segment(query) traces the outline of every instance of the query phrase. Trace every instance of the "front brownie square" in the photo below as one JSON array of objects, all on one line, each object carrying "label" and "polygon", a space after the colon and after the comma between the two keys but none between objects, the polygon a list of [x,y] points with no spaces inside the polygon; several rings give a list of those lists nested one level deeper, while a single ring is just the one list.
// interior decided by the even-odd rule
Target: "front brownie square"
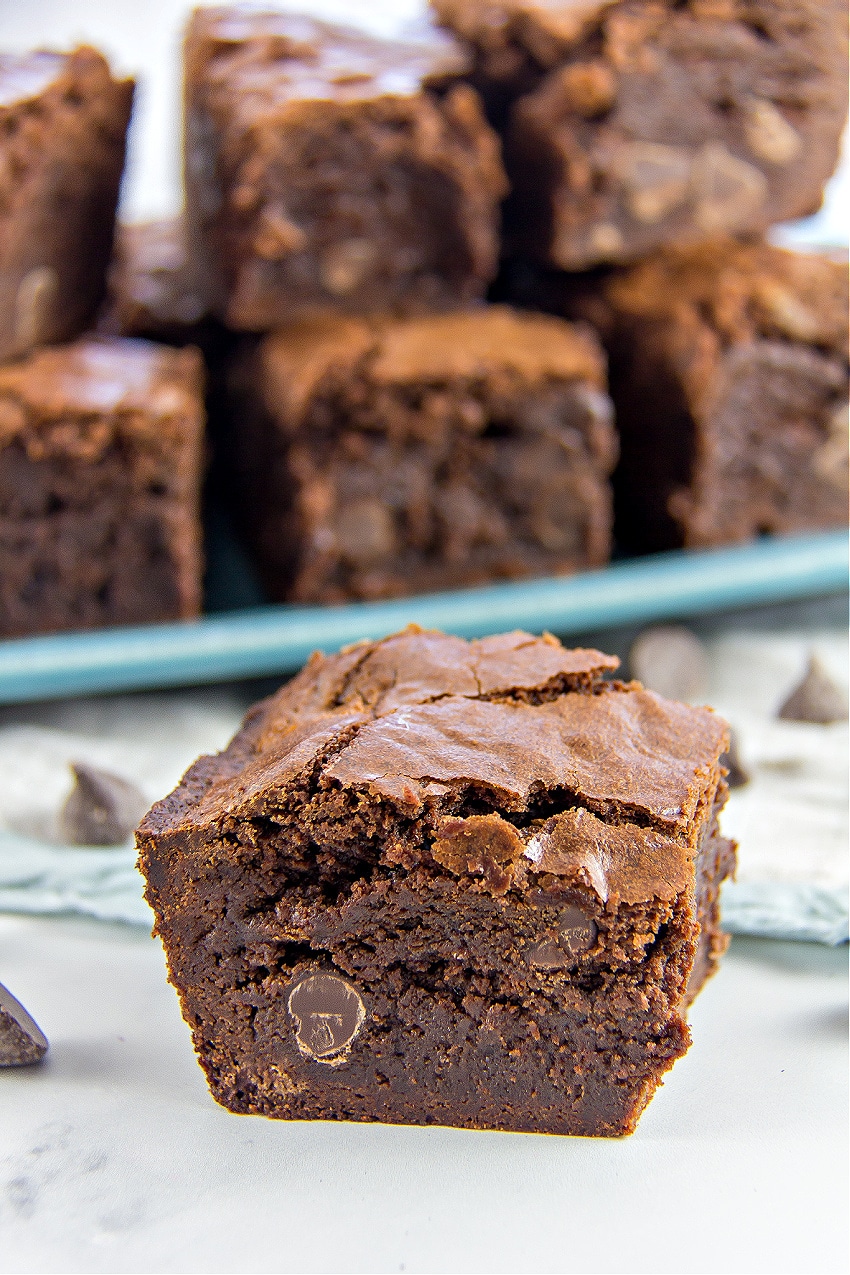
[{"label": "front brownie square", "polygon": [[262,331],[320,311],[413,313],[457,308],[482,296],[498,261],[498,206],[506,187],[497,138],[486,122],[475,90],[456,81],[466,64],[459,47],[439,31],[414,42],[387,41],[297,16],[246,6],[198,9],[190,22],[186,42],[186,187],[191,249],[207,302],[234,329]]},{"label": "front brownie square", "polygon": [[696,242],[716,233],[758,233],[777,222],[811,213],[819,207],[825,182],[836,165],[847,106],[847,10],[843,0],[631,0],[552,4],[525,0],[433,0],[439,17],[470,42],[477,55],[475,79],[487,96],[514,98],[506,113],[506,163],[513,193],[506,210],[506,235],[513,248],[566,270],[579,270],[601,263],[630,261],[666,244]]},{"label": "front brownie square", "polygon": [[553,317],[518,313],[502,307],[482,307],[472,312],[380,323],[338,319],[281,330],[267,338],[241,371],[233,431],[241,489],[241,512],[271,596],[309,602],[377,598],[536,574],[567,573],[605,563],[609,557],[612,514],[609,475],[617,455],[602,352],[591,332]]},{"label": "front brownie square", "polygon": [[202,362],[194,349],[177,351],[130,339],[88,337],[66,346],[46,348],[0,370],[0,634],[6,636],[193,617],[200,608],[201,544],[199,509],[203,454]]},{"label": "front brownie square", "polygon": [[611,381],[621,442],[621,461],[615,477],[616,536],[619,544],[635,551],[741,542],[765,533],[813,530],[844,526],[848,519],[848,284],[846,263],[813,253],[795,253],[768,246],[719,241],[698,248],[660,254],[627,272],[612,276],[596,304],[610,326]]},{"label": "front brownie square", "polygon": [[720,759],[727,727],[709,711],[664,700],[638,685],[604,681],[618,661],[592,650],[566,650],[554,639],[519,632],[472,641],[411,629],[381,642],[361,643],[327,659],[317,654],[288,686],[250,712],[241,731],[222,754],[199,759],[173,794],[153,808],[139,828],[140,863],[174,982],[214,1097],[233,1111],[285,1118],[327,1118],[598,1135],[628,1134],[666,1071],[690,1044],[684,1010],[726,945],[717,925],[717,887],[734,866],[734,848],[716,829],[726,790]]},{"label": "front brownie square", "polygon": [[112,242],[115,212],[125,155],[125,139],[132,103],[133,81],[114,79],[104,58],[94,49],[82,47],[67,55],[41,51],[23,55],[0,54],[0,360],[21,355],[38,345],[65,340],[81,332],[93,315],[103,295]]}]

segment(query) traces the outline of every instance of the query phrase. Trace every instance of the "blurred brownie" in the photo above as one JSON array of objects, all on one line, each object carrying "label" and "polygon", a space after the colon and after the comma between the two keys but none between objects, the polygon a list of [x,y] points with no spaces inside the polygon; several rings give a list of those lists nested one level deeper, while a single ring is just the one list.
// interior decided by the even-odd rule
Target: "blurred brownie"
[{"label": "blurred brownie", "polygon": [[99,327],[114,334],[154,339],[174,344],[195,343],[206,315],[206,308],[192,277],[187,250],[185,228],[182,216],[146,222],[117,225],[113,258],[110,269],[107,307]]},{"label": "blurred brownie", "polygon": [[201,542],[199,506],[203,443],[202,367],[199,354],[191,349],[176,351],[141,341],[88,337],[66,346],[46,348],[0,370],[0,634],[6,636],[193,617],[200,608]]},{"label": "blurred brownie", "polygon": [[497,138],[486,122],[475,90],[457,81],[467,62],[456,43],[438,31],[412,42],[389,41],[272,10],[240,5],[197,10],[190,21],[185,45],[186,183],[190,245],[205,300],[233,329],[262,331],[321,311],[414,313],[456,308],[481,296],[496,269],[498,256],[498,204],[506,189]]},{"label": "blurred brownie", "polygon": [[336,318],[293,326],[268,336],[245,362],[237,379],[234,437],[242,513],[271,597],[308,602],[377,598],[538,574],[567,573],[605,563],[609,557],[612,515],[609,476],[617,454],[602,351],[591,331],[550,316],[525,314],[494,306],[457,314],[384,322]]},{"label": "blurred brownie", "polygon": [[103,297],[133,94],[133,81],[114,79],[101,53],[83,46],[68,54],[41,51],[23,55],[0,54],[0,360],[22,355],[37,345],[68,339],[82,332]]},{"label": "blurred brownie", "polygon": [[667,701],[639,686],[602,680],[618,661],[593,650],[566,650],[554,639],[519,632],[472,641],[411,629],[381,642],[362,643],[328,658],[317,654],[289,685],[250,712],[239,734],[221,755],[201,758],[139,826],[140,865],[182,1007],[214,1097],[233,1111],[285,1118],[364,1120],[592,1135],[630,1133],[663,1074],[690,1044],[684,1010],[726,945],[717,923],[717,890],[734,865],[734,846],[716,828],[726,791],[720,759],[728,729],[711,711]]},{"label": "blurred brownie", "polygon": [[616,532],[618,543],[635,551],[741,542],[767,532],[792,532],[844,526],[848,519],[848,280],[846,263],[823,255],[789,252],[765,244],[745,245],[723,240],[695,248],[659,254],[631,270],[613,275],[586,313],[605,314],[611,360],[611,382],[621,443],[621,461],[615,477]]},{"label": "blurred brownie", "polygon": [[700,241],[713,234],[760,232],[776,222],[809,214],[820,206],[824,184],[836,165],[847,106],[847,7],[841,0],[593,0],[584,3],[544,3],[540,0],[432,0],[439,19],[470,44],[476,61],[473,77],[505,123],[507,168],[514,192],[506,209],[506,235],[515,249],[567,270],[636,259],[659,246]]}]

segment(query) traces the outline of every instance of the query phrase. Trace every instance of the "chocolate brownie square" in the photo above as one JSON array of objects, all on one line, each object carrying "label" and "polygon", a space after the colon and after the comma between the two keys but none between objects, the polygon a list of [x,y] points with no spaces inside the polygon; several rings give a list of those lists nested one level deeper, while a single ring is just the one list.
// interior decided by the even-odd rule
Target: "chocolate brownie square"
[{"label": "chocolate brownie square", "polygon": [[811,213],[820,206],[824,184],[836,165],[847,106],[847,7],[841,0],[595,0],[586,3],[545,3],[535,0],[432,0],[440,20],[469,42],[477,57],[474,78],[506,122],[506,163],[513,193],[506,210],[506,234],[515,249],[566,270],[579,270],[601,263],[630,261],[666,244],[696,242],[716,233],[758,233],[777,222]]},{"label": "chocolate brownie square", "polygon": [[496,269],[498,256],[498,204],[506,189],[497,138],[486,122],[475,90],[456,82],[467,61],[451,38],[435,31],[414,42],[389,41],[272,10],[240,5],[197,10],[189,24],[185,49],[186,107],[186,183],[190,243],[206,301],[234,329],[261,331],[316,312],[422,312],[455,308],[481,296]]},{"label": "chocolate brownie square", "polygon": [[101,53],[83,46],[68,54],[41,51],[22,55],[0,54],[0,360],[22,355],[35,346],[71,338],[83,330],[103,297],[133,94],[133,81],[114,79]]},{"label": "chocolate brownie square", "polygon": [[109,273],[108,300],[97,328],[109,334],[147,338],[175,344],[195,343],[203,333],[206,308],[192,277],[183,218],[179,216],[146,222],[117,224],[113,257]]},{"label": "chocolate brownie square", "polygon": [[[848,281],[846,263],[815,253],[794,253],[766,245],[717,241],[701,247],[659,254],[629,271],[614,274],[599,293],[595,313],[605,315],[611,359],[611,381],[621,442],[621,459],[615,478],[616,532],[618,542],[635,551],[741,542],[767,532],[794,532],[844,526],[848,519]],[[584,312],[595,312],[585,296]]]},{"label": "chocolate brownie square", "polygon": [[554,639],[519,632],[472,641],[413,629],[382,641],[359,644],[329,658],[316,654],[294,681],[252,710],[225,752],[198,760],[177,789],[148,814],[137,832],[141,864],[169,967],[214,1097],[233,1111],[285,1118],[326,1118],[597,1135],[630,1133],[663,1074],[690,1044],[684,1010],[726,945],[717,918],[717,887],[734,866],[734,846],[718,832],[717,815],[727,792],[720,763],[728,728],[709,710],[667,701],[640,686],[603,680],[618,661],[593,650],[566,650]]},{"label": "chocolate brownie square", "polygon": [[241,514],[271,596],[308,602],[377,598],[537,574],[568,573],[608,561],[612,515],[609,476],[617,454],[601,348],[590,331],[549,316],[524,314],[501,307],[482,307],[472,312],[385,322],[334,318],[282,329],[267,338],[241,368],[233,434],[241,491]]},{"label": "chocolate brownie square", "polygon": [[0,634],[6,636],[193,617],[200,608],[201,544],[199,508],[203,455],[202,366],[197,350],[178,351],[130,339],[87,337],[65,346],[46,348],[0,370]]}]

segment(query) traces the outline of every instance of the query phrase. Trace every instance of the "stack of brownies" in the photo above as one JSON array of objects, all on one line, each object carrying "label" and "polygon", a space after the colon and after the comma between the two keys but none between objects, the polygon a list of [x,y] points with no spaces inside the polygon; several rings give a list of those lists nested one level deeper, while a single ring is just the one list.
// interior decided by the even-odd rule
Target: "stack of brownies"
[{"label": "stack of brownies", "polygon": [[185,41],[185,211],[175,222],[121,227],[111,248],[132,91],[93,49],[0,58],[0,536],[0,635],[194,616],[201,606],[200,494],[206,460],[204,379],[213,398],[219,482],[271,599],[322,602],[367,599],[602,566],[616,543],[626,552],[732,543],[765,533],[836,526],[847,521],[847,287],[845,266],[826,255],[780,251],[761,238],[773,223],[815,211],[836,161],[846,108],[846,10],[837,0],[549,0],[433,0],[437,26],[391,41],[251,4],[197,10]]}]

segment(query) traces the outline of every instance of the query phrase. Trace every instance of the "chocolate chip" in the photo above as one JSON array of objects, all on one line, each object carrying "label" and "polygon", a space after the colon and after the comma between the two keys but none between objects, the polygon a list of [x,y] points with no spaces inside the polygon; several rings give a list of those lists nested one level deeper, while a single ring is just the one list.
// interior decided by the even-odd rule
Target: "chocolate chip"
[{"label": "chocolate chip", "polygon": [[749,783],[751,778],[750,774],[742,762],[739,751],[738,740],[735,732],[730,732],[730,744],[728,749],[720,758],[720,764],[728,770],[726,781],[730,789],[739,788]]},{"label": "chocolate chip", "polygon": [[742,229],[762,208],[768,192],[766,178],[757,168],[732,154],[723,143],[709,141],[695,157],[691,172],[692,195],[695,201],[694,218],[699,228],[707,234]]},{"label": "chocolate chip", "polygon": [[560,912],[557,936],[547,938],[527,949],[526,956],[530,964],[538,968],[549,969],[565,968],[573,964],[577,957],[588,951],[595,943],[598,931],[595,923],[578,905],[568,904]]},{"label": "chocolate chip", "polygon": [[36,1023],[20,1003],[0,983],[0,1067],[26,1066],[39,1062],[48,1050],[48,1041]]},{"label": "chocolate chip", "polygon": [[360,1030],[365,1019],[365,1007],[359,994],[346,980],[325,972],[304,975],[290,990],[286,1007],[295,1024],[296,1041],[302,1054],[317,1061],[331,1063],[341,1061],[340,1055],[346,1051]]},{"label": "chocolate chip", "polygon": [[802,137],[772,102],[753,98],[748,104],[744,119],[744,130],[749,147],[757,157],[771,164],[782,166],[792,161],[798,154],[802,146]]},{"label": "chocolate chip", "polygon": [[685,148],[649,142],[633,142],[624,147],[620,160],[620,175],[625,188],[625,201],[634,217],[644,223],[653,224],[661,220],[686,200],[688,194],[691,171],[691,153]]},{"label": "chocolate chip", "polygon": [[29,271],[22,279],[17,290],[14,313],[14,326],[16,349],[23,353],[32,346],[44,341],[48,333],[58,290],[59,278],[55,269],[47,266],[39,266]]},{"label": "chocolate chip", "polygon": [[75,780],[75,784],[59,815],[60,832],[64,840],[73,845],[114,846],[123,844],[132,833],[147,810],[149,802],[136,786],[119,776],[83,763],[72,763],[71,767]]},{"label": "chocolate chip", "polygon": [[702,644],[695,634],[683,626],[655,626],[643,631],[632,645],[629,655],[629,665],[632,674],[648,688],[667,698],[689,702],[702,695],[707,678],[707,660]]},{"label": "chocolate chip", "polygon": [[848,699],[845,691],[832,680],[816,656],[811,655],[805,676],[781,705],[777,714],[780,719],[818,724],[827,724],[848,719]]},{"label": "chocolate chip", "polygon": [[590,949],[596,940],[597,932],[597,927],[594,921],[580,908],[574,905],[567,905],[561,913],[559,920],[559,944],[572,956],[577,956]]}]

